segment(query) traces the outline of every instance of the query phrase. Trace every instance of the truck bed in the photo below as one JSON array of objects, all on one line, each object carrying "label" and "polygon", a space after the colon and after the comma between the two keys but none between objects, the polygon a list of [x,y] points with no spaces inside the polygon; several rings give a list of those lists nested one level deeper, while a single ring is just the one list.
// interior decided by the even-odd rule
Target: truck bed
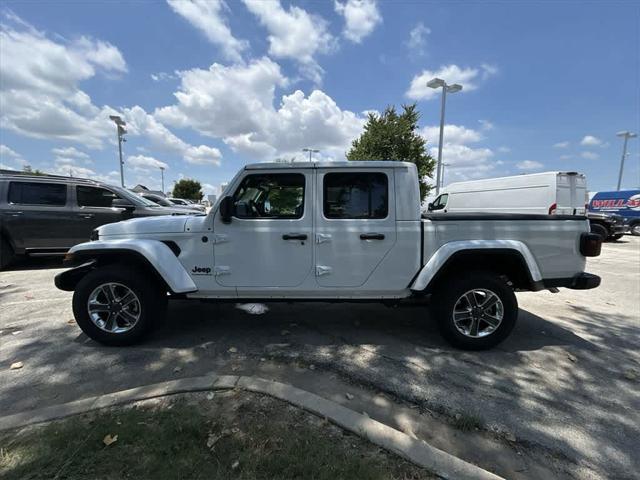
[{"label": "truck bed", "polygon": [[589,231],[589,224],[586,216],[497,213],[471,212],[472,213],[422,214],[423,248],[423,259],[430,259],[440,247],[449,242],[465,242],[472,248],[475,240],[515,240],[524,244],[536,260],[543,279],[569,278],[585,270],[586,260],[580,253],[580,234]]}]

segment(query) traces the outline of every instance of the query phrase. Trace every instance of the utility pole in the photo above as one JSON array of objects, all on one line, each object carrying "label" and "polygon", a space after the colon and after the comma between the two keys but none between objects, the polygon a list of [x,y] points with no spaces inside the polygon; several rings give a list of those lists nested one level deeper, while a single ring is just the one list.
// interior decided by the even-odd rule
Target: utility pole
[{"label": "utility pole", "polygon": [[120,116],[115,115],[111,115],[109,118],[116,124],[117,128],[117,132],[119,155],[120,172],[121,180],[121,185],[124,189],[125,186],[124,181],[124,175],[123,168],[124,164],[122,154],[122,142],[126,142],[124,136],[127,132],[125,128],[126,123],[122,120]]},{"label": "utility pole", "polygon": [[165,192],[164,175],[164,173],[165,167],[161,166],[160,165],[161,175],[161,182],[163,195]]},{"label": "utility pole", "polygon": [[435,78],[427,82],[427,86],[434,89],[442,88],[441,106],[440,125],[438,152],[438,157],[436,177],[436,196],[439,194],[441,181],[443,174],[442,151],[443,147],[444,126],[445,118],[446,94],[449,93],[455,93],[462,90],[462,85],[456,84],[448,85],[443,79]]},{"label": "utility pole", "polygon": [[617,191],[620,191],[623,174],[624,163],[627,155],[627,147],[628,139],[637,137],[638,134],[627,131],[620,131],[616,135],[624,138],[623,147],[623,151],[622,155],[617,186]]},{"label": "utility pole", "polygon": [[304,152],[308,152],[309,154],[309,160],[311,163],[312,159],[312,154],[314,153],[318,153],[321,151],[317,149],[307,148],[303,148],[302,151]]}]

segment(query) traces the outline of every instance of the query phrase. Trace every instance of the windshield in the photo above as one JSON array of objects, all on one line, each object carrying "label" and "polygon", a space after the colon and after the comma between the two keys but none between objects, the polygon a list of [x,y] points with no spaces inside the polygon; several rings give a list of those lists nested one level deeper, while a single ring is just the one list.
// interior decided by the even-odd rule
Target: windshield
[{"label": "windshield", "polygon": [[128,200],[133,204],[137,206],[155,207],[159,207],[159,205],[126,189],[116,186],[110,186],[111,189],[116,191],[120,196]]},{"label": "windshield", "polygon": [[175,206],[171,202],[164,198],[154,195],[149,195],[147,196],[143,196],[144,199],[154,202],[159,205],[167,207],[171,207]]}]

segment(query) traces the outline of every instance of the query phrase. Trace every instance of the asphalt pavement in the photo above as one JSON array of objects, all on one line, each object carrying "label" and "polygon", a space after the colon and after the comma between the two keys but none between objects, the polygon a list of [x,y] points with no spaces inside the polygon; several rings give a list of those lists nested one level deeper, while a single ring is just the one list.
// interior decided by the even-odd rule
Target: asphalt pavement
[{"label": "asphalt pavement", "polygon": [[[587,271],[600,275],[604,282],[597,290],[519,293],[520,312],[518,324],[509,339],[491,352],[465,352],[453,349],[440,338],[424,307],[391,308],[372,304],[271,304],[238,308],[234,305],[183,301],[170,302],[168,321],[146,344],[127,348],[109,348],[98,345],[83,335],[73,320],[70,293],[56,290],[51,279],[61,270],[55,261],[30,261],[10,271],[0,272],[0,411],[6,415],[165,380],[210,373],[247,374],[277,378],[322,394],[329,389],[328,377],[382,393],[385,397],[443,416],[468,415],[482,420],[483,428],[552,462],[570,465],[569,473],[576,478],[636,478],[640,463],[636,453],[640,431],[640,238],[627,236],[618,242],[604,244],[602,256],[589,260]],[[11,363],[22,362],[23,368],[10,370]]]}]

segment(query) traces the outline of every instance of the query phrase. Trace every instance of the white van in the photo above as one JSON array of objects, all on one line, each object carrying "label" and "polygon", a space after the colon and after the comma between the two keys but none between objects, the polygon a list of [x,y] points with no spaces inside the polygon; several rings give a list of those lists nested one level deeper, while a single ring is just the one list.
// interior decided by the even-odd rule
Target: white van
[{"label": "white van", "polygon": [[428,206],[428,211],[434,213],[454,213],[475,212],[545,214],[572,215],[586,215],[587,191],[585,175],[575,172],[545,172],[540,173],[453,183],[447,186],[444,191]]}]

